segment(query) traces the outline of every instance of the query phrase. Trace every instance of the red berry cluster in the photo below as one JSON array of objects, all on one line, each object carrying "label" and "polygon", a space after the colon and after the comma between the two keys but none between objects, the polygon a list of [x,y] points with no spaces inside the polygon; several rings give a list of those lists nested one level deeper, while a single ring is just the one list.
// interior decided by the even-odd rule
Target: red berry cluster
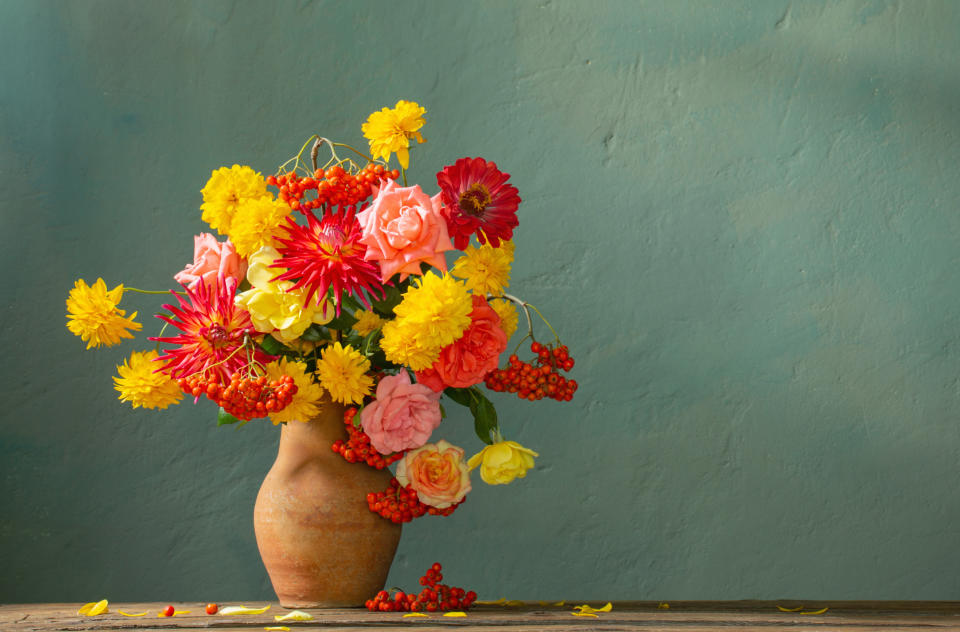
[{"label": "red berry cluster", "polygon": [[[301,177],[296,172],[267,176],[266,183],[279,188],[278,197],[293,209],[305,212],[327,204],[345,206],[356,205],[371,195],[373,186],[377,186],[389,179],[397,179],[400,175],[398,170],[388,170],[381,164],[369,163],[354,175],[338,164],[326,169],[317,169],[312,177]],[[309,199],[303,199],[307,191],[316,191],[316,197]]]},{"label": "red berry cluster", "polygon": [[234,372],[228,385],[223,386],[216,375],[207,376],[198,374],[178,380],[178,384],[185,393],[198,397],[203,394],[219,405],[228,413],[241,420],[247,420],[266,416],[270,413],[280,411],[289,405],[298,388],[291,376],[285,375],[278,380],[268,381],[267,376],[251,377],[243,377],[240,372]]},{"label": "red berry cluster", "polygon": [[401,487],[399,481],[393,476],[387,489],[383,491],[368,493],[366,498],[370,510],[397,524],[408,522],[425,514],[445,516],[451,515],[463,501],[442,509],[427,505],[419,500],[417,492],[411,486]]},{"label": "red berry cluster", "polygon": [[373,611],[393,612],[422,611],[432,612],[469,609],[476,599],[477,595],[474,591],[466,591],[458,587],[451,587],[441,583],[443,576],[441,572],[442,568],[439,563],[434,563],[419,580],[420,584],[424,587],[419,594],[407,593],[398,590],[391,599],[388,591],[382,590],[373,598],[366,601],[365,605],[368,610]]},{"label": "red berry cluster", "polygon": [[385,456],[378,452],[370,443],[370,438],[361,428],[354,425],[353,421],[357,411],[357,407],[348,407],[345,412],[343,421],[348,435],[346,442],[338,438],[332,445],[332,449],[350,463],[364,462],[368,465],[377,469],[383,469],[403,456],[403,452],[395,453]]},{"label": "red berry cluster", "polygon": [[576,380],[564,378],[558,370],[569,371],[574,367],[574,360],[565,344],[555,347],[534,341],[530,347],[532,352],[538,355],[530,362],[522,362],[515,354],[510,356],[508,368],[495,369],[485,376],[485,386],[496,392],[505,392],[516,393],[522,399],[534,401],[549,397],[558,401],[571,401],[578,386]]}]

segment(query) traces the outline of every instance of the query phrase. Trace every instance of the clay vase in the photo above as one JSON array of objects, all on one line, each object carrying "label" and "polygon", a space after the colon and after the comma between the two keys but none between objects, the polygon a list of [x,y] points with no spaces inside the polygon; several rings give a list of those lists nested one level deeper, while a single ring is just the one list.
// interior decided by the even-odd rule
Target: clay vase
[{"label": "clay vase", "polygon": [[361,606],[383,588],[401,535],[401,527],[370,511],[366,502],[366,493],[386,490],[392,475],[388,470],[377,470],[362,464],[350,464],[330,448],[334,440],[348,438],[343,423],[344,407],[326,401],[319,416],[307,422],[287,422],[282,428],[277,459],[262,484],[254,507],[254,529],[262,559],[281,605],[287,608],[348,607]]}]

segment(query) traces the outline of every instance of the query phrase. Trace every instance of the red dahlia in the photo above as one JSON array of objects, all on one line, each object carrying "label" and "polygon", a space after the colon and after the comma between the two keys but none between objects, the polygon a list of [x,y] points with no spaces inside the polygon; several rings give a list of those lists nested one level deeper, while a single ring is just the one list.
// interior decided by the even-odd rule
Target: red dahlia
[{"label": "red dahlia", "polygon": [[281,227],[288,233],[288,238],[278,238],[280,256],[270,267],[287,269],[273,280],[292,280],[296,282],[289,290],[307,287],[306,305],[315,294],[318,306],[325,298],[328,291],[332,287],[337,316],[341,310],[343,291],[354,295],[369,308],[369,302],[364,292],[380,298],[384,297],[379,266],[364,259],[366,247],[361,241],[361,228],[353,210],[342,213],[326,213],[322,220],[317,218],[311,210],[305,210],[308,226],[300,226],[289,216]]},{"label": "red dahlia", "polygon": [[494,247],[499,247],[501,240],[510,240],[514,229],[518,224],[516,213],[521,199],[516,188],[508,183],[509,175],[498,170],[495,163],[479,158],[460,158],[437,174],[438,184],[441,188],[448,231],[457,249],[463,250],[468,246],[471,235],[476,234],[481,244],[488,242]]},{"label": "red dahlia", "polygon": [[[164,309],[169,310],[173,317],[158,313],[157,317],[180,330],[181,334],[171,337],[152,337],[151,340],[179,346],[165,350],[165,355],[159,357],[157,361],[165,361],[162,371],[175,380],[197,374],[218,378],[219,383],[228,384],[233,373],[248,365],[248,353],[242,348],[245,336],[255,334],[248,312],[235,305],[234,299],[237,283],[236,279],[220,277],[213,286],[201,282],[192,289],[184,287],[189,302],[175,293],[179,305],[165,304]],[[256,361],[266,364],[273,358],[257,348],[253,356]]]}]

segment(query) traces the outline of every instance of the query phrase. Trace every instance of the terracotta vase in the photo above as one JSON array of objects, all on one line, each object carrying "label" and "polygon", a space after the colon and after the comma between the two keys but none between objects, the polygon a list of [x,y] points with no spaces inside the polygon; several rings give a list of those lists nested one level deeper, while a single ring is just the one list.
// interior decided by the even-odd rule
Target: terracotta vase
[{"label": "terracotta vase", "polygon": [[346,439],[342,406],[327,402],[318,417],[306,422],[289,422],[282,428],[277,459],[262,484],[254,508],[254,527],[261,556],[281,605],[288,608],[361,606],[383,588],[401,535],[401,527],[370,511],[366,502],[366,493],[384,490],[389,484],[391,473],[387,470],[377,470],[362,464],[350,464],[330,448],[335,439]]}]

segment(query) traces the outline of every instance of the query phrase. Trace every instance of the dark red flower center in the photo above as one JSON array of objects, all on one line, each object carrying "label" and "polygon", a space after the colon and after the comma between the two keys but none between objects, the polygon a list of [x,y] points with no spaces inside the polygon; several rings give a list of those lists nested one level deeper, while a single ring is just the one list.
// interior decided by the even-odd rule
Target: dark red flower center
[{"label": "dark red flower center", "polygon": [[491,202],[491,197],[489,192],[486,187],[479,183],[474,183],[470,187],[460,195],[459,202],[459,206],[462,211],[470,215],[478,216],[482,215],[486,207]]},{"label": "dark red flower center", "polygon": [[221,324],[215,323],[209,326],[201,328],[199,334],[215,348],[221,348],[233,342],[233,337]]}]

